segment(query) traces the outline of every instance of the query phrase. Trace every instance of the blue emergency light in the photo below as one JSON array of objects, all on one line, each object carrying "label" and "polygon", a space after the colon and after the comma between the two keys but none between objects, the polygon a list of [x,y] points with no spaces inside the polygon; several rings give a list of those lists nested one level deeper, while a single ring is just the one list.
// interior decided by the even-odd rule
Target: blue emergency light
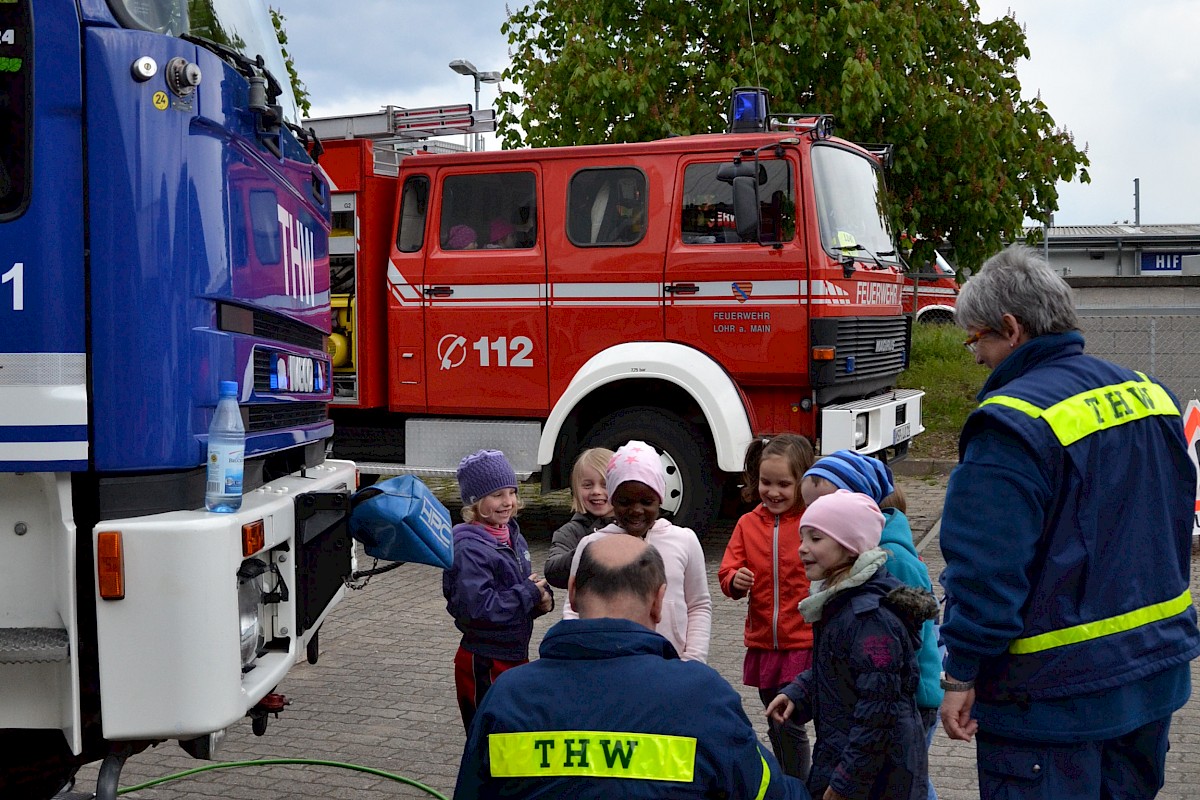
[{"label": "blue emergency light", "polygon": [[767,130],[768,112],[768,94],[765,89],[758,87],[738,87],[733,90],[731,101],[730,116],[730,132],[762,132]]}]

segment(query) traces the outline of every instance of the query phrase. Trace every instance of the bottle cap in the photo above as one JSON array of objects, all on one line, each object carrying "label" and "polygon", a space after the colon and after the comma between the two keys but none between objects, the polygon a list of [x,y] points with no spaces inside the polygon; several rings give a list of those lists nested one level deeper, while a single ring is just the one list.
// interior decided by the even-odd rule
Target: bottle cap
[{"label": "bottle cap", "polygon": [[235,381],[221,381],[219,385],[219,395],[223,397],[227,396],[236,398],[238,386]]}]

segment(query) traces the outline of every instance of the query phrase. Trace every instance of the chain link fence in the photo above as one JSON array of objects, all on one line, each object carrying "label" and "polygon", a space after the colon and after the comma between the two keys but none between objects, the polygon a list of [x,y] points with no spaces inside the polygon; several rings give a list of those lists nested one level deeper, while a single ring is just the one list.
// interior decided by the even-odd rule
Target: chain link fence
[{"label": "chain link fence", "polygon": [[1086,350],[1091,354],[1151,375],[1170,389],[1183,404],[1200,395],[1200,280],[1190,279],[1119,279],[1119,284],[1105,279],[1069,279],[1075,293],[1076,303],[1086,341]]}]

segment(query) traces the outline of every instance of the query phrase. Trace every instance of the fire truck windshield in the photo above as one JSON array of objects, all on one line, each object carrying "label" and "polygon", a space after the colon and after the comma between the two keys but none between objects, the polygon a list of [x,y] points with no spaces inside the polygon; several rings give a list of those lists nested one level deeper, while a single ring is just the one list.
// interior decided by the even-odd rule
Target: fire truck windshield
[{"label": "fire truck windshield", "polygon": [[261,54],[269,71],[281,82],[282,94],[279,99],[285,118],[293,122],[299,122],[299,114],[271,17],[260,0],[108,0],[112,12],[125,27],[142,29],[173,36],[188,34],[228,48],[253,61]]},{"label": "fire truck windshield", "polygon": [[812,156],[814,182],[822,244],[826,250],[837,257],[848,252],[865,252],[880,258],[896,257],[890,225],[884,207],[884,191],[882,174],[868,159],[852,151],[834,145],[813,147]]}]

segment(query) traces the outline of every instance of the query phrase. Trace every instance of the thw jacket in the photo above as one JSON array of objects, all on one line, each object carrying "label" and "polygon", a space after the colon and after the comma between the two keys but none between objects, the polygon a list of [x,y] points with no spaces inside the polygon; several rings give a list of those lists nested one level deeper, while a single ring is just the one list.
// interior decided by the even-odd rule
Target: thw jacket
[{"label": "thw jacket", "polygon": [[[949,600],[941,633],[948,649],[946,672],[960,680],[977,679],[977,710],[983,730],[1005,730],[1004,717],[1049,701],[1062,710],[1058,718],[1041,720],[1042,739],[1090,713],[1102,736],[1115,736],[1158,718],[1182,704],[1187,695],[1156,699],[1139,709],[1140,700],[1155,695],[1143,684],[1175,667],[1186,677],[1186,663],[1200,652],[1200,636],[1188,587],[1195,472],[1187,455],[1178,408],[1169,392],[1147,376],[1083,354],[1083,338],[1075,332],[1034,338],[998,365],[980,392],[981,405],[967,420],[960,442],[960,463],[949,481],[940,539],[947,566],[941,577]],[[1086,707],[1110,697],[1108,710]]]},{"label": "thw jacket", "polygon": [[457,800],[497,798],[704,798],[806,800],[809,796],[798,781],[785,775],[772,755],[759,744],[738,695],[716,671],[697,661],[682,662],[665,637],[625,619],[570,619],[552,626],[543,639],[538,660],[502,673],[484,699],[469,731],[454,795]]}]

